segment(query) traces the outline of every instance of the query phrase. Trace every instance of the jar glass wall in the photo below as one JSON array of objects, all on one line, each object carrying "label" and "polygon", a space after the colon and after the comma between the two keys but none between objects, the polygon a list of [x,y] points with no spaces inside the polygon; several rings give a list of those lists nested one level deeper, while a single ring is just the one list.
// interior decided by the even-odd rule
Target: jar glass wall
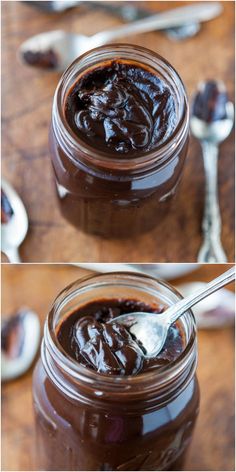
[{"label": "jar glass wall", "polygon": [[[180,180],[187,151],[188,143],[189,121],[187,99],[183,83],[175,70],[165,59],[153,52],[141,47],[123,44],[100,47],[87,53],[76,60],[63,75],[58,85],[54,98],[49,142],[52,162],[55,175],[57,192],[60,208],[64,217],[74,225],[86,232],[96,234],[106,238],[116,238],[131,237],[150,230],[156,226],[162,217],[168,213],[170,203]],[[170,137],[161,144],[153,149],[135,157],[123,159],[111,157],[103,152],[95,149],[75,135],[70,128],[65,117],[65,102],[68,92],[76,82],[79,76],[97,65],[103,65],[114,59],[121,61],[129,61],[143,67],[147,67],[167,85],[174,99],[176,114],[176,125]]]},{"label": "jar glass wall", "polygon": [[181,316],[181,328],[184,334],[184,349],[177,359],[159,370],[151,371],[133,376],[106,376],[84,367],[74,361],[62,350],[56,335],[56,329],[59,323],[75,309],[89,302],[101,299],[119,298],[134,299],[153,305],[170,306],[181,297],[172,287],[162,282],[145,276],[128,273],[112,273],[87,278],[76,282],[68,287],[58,296],[46,321],[40,359],[35,369],[33,383],[33,393],[36,424],[36,470],[180,470],[190,441],[198,412],[199,400],[198,386],[195,374],[197,355],[195,323],[191,310]]}]

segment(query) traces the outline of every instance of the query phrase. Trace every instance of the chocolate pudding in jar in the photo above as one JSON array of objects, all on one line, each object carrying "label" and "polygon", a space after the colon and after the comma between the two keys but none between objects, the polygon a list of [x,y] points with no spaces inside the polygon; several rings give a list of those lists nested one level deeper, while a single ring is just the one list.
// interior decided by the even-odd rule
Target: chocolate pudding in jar
[{"label": "chocolate pudding in jar", "polygon": [[153,229],[168,212],[169,207],[181,177],[188,146],[189,121],[187,100],[183,83],[174,68],[164,59],[156,53],[141,47],[123,44],[105,46],[92,50],[75,60],[64,73],[57,87],[54,98],[49,142],[59,204],[63,216],[76,227],[88,233],[99,235],[105,238],[130,238]]},{"label": "chocolate pudding in jar", "polygon": [[145,311],[158,315],[182,297],[170,285],[149,277],[132,273],[112,273],[84,278],[72,284],[59,294],[46,320],[40,358],[34,371],[33,384],[33,394],[36,429],[36,470],[111,470],[181,470],[192,435],[199,408],[199,392],[196,376],[197,346],[195,320],[190,309],[170,328],[163,350],[154,358],[147,359],[143,348],[126,327],[118,324],[115,320],[120,314]]}]

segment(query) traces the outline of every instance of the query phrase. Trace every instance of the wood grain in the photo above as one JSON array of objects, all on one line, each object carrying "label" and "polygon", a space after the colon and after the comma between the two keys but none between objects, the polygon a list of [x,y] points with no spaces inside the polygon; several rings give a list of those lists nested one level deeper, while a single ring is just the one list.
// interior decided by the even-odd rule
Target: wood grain
[{"label": "wood grain", "polygon": [[[204,196],[204,177],[200,146],[197,142],[191,139],[187,162],[175,206],[165,221],[160,223],[155,231],[139,238],[125,241],[105,241],[99,238],[85,235],[71,227],[60,215],[54,191],[53,179],[48,150],[48,132],[51,110],[52,99],[59,77],[55,72],[39,71],[21,64],[17,56],[18,47],[26,38],[46,30],[63,28],[68,31],[78,32],[90,35],[100,30],[120,24],[120,20],[107,13],[79,7],[61,14],[47,14],[37,10],[22,2],[2,1],[2,50],[3,94],[2,108],[3,112],[3,128],[2,168],[3,174],[14,186],[21,196],[27,208],[30,222],[29,232],[21,248],[22,261],[40,262],[49,261],[66,262],[75,261],[128,262],[195,261],[201,241],[201,224]],[[196,37],[180,42],[171,41],[161,31],[130,37],[127,41],[152,49],[167,58],[176,68],[182,77],[191,99],[198,82],[205,79],[216,78],[222,79],[227,85],[230,98],[234,98],[234,2],[223,2],[224,13],[219,17],[202,25],[201,31]],[[219,190],[223,224],[222,238],[229,260],[234,261],[234,139],[233,134],[221,145],[219,165]],[[151,10],[162,10],[190,2],[155,2],[139,2]]]},{"label": "wood grain", "polygon": [[[218,330],[202,330],[198,331],[199,349],[198,378],[200,383],[201,397],[200,413],[191,447],[187,459],[185,470],[192,471],[228,471],[234,470],[234,331],[232,327]],[[2,292],[3,300],[3,313],[9,315],[23,305],[27,305],[39,313],[42,326],[54,298],[65,286],[88,272],[77,267],[62,265],[12,265],[6,264],[2,266],[3,286]],[[31,394],[32,367],[29,372],[19,379],[3,385],[2,396],[2,470],[15,471],[32,470],[33,426],[32,398]],[[194,280],[202,280],[207,281],[223,272],[228,267],[221,265],[200,266],[197,271],[173,281],[173,285]],[[228,286],[233,291],[233,284]]]}]

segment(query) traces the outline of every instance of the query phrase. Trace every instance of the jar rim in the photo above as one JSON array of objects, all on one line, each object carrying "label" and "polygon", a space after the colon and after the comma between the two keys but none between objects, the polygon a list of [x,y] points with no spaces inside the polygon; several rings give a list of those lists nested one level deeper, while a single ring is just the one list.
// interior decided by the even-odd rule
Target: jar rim
[{"label": "jar rim", "polygon": [[[176,372],[180,376],[185,370],[189,364],[189,358],[195,349],[196,342],[195,337],[196,332],[195,319],[191,310],[188,310],[184,315],[191,325],[192,329],[191,335],[182,353],[173,361],[159,369],[155,369],[138,374],[134,376],[111,376],[97,372],[82,366],[71,358],[62,348],[57,338],[54,328],[55,317],[58,312],[68,301],[69,297],[73,297],[78,291],[83,289],[89,282],[98,283],[106,285],[108,280],[115,276],[116,279],[129,278],[137,282],[149,282],[150,287],[160,286],[173,295],[176,301],[183,298],[178,291],[165,281],[146,275],[133,272],[112,272],[103,274],[86,276],[77,280],[69,285],[59,293],[55,300],[47,318],[44,331],[44,338],[48,349],[51,353],[63,367],[63,371],[77,382],[81,382],[88,385],[95,385],[98,393],[100,388],[110,392],[118,391],[121,393],[128,394],[130,390],[134,391],[140,383],[144,388],[146,392],[150,391],[150,386],[161,384],[165,385],[170,382],[172,378],[176,377]],[[126,388],[128,383],[129,389]],[[90,288],[94,285],[90,284]]]},{"label": "jar rim", "polygon": [[[165,162],[167,153],[172,152],[174,147],[178,144],[188,131],[189,115],[189,108],[185,88],[181,78],[176,70],[167,60],[157,53],[147,48],[126,43],[118,43],[98,47],[90,50],[75,59],[63,74],[56,89],[53,102],[52,124],[55,133],[58,128],[63,130],[57,134],[67,151],[68,156],[76,166],[79,160],[75,158],[72,152],[68,153],[68,144],[71,149],[81,152],[83,156],[83,160],[89,165],[101,167],[107,167],[120,170],[134,168],[137,170],[154,162],[159,165]],[[108,60],[108,58],[99,59],[100,55],[114,51],[114,49],[118,56],[123,53],[127,54],[134,52],[140,55],[136,57],[136,62],[142,63],[141,58],[143,58],[143,65],[145,55],[154,61],[152,67],[157,70],[157,66],[166,68],[170,74],[171,79],[176,89],[180,94],[180,114],[172,134],[162,143],[158,145],[153,149],[145,152],[138,156],[130,159],[122,159],[109,156],[107,152],[96,149],[75,135],[66,121],[63,113],[64,105],[64,97],[63,95],[67,80],[70,80],[76,66],[85,62],[90,58],[95,57],[97,62],[94,65],[102,61]]]}]

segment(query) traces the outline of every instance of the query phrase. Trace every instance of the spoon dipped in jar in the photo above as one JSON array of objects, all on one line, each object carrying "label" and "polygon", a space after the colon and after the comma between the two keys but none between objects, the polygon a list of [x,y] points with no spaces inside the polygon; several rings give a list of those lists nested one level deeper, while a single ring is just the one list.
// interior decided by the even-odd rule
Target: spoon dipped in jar
[{"label": "spoon dipped in jar", "polygon": [[143,312],[136,312],[119,316],[108,322],[111,324],[114,322],[124,325],[142,348],[145,358],[151,358],[157,356],[164,346],[170,326],[188,310],[199,302],[224,286],[235,280],[235,267],[233,267],[228,270],[198,290],[187,297],[179,301],[162,313],[158,314],[154,314]]}]

